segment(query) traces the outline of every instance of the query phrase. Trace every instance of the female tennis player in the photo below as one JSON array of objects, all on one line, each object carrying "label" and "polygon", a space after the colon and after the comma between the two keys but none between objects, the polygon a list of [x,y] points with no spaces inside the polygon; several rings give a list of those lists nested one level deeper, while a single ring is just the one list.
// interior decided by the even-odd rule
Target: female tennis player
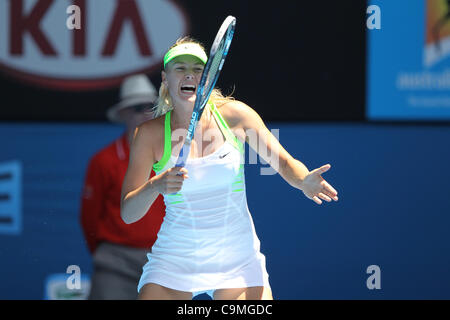
[{"label": "female tennis player", "polygon": [[[246,140],[256,152],[265,149],[259,154],[292,186],[300,190],[310,199],[319,204],[338,200],[336,190],[322,178],[321,174],[331,169],[329,164],[310,171],[299,161],[293,158],[270,132],[256,112],[244,103],[222,95],[218,89],[214,89],[196,129],[185,168],[174,166],[184,141],[196,98],[196,92],[207,56],[202,45],[190,38],[183,38],[175,43],[165,55],[158,105],[157,117],[144,123],[137,128],[131,147],[129,166],[122,186],[121,217],[127,224],[132,223],[142,218],[159,194],[163,194],[166,207],[166,215],[141,277],[138,287],[139,299],[192,299],[193,293],[213,290],[213,299],[273,299],[266,269],[265,257],[260,251],[260,243],[247,205],[244,176],[244,144]],[[257,134],[258,139],[248,139],[249,131]],[[155,177],[148,179],[152,166],[156,173]],[[279,165],[273,165],[275,158]],[[266,154],[273,154],[269,159]]]}]

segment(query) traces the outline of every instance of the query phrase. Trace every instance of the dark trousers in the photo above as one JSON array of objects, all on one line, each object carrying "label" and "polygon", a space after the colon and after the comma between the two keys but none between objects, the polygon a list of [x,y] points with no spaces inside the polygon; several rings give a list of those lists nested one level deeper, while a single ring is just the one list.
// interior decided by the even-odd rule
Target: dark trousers
[{"label": "dark trousers", "polygon": [[147,254],[151,251],[148,249],[135,248],[106,242],[102,242],[93,254],[93,263],[94,271],[91,280],[91,286],[88,300],[131,300],[136,299],[138,294],[137,287],[142,272],[142,268],[147,261]]}]

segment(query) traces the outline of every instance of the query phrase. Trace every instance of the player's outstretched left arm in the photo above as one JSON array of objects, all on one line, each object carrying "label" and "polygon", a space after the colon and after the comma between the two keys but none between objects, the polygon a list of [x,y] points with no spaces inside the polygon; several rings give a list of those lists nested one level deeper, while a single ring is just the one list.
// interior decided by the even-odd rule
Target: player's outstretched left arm
[{"label": "player's outstretched left arm", "polygon": [[247,105],[239,101],[228,102],[222,109],[221,107],[221,112],[235,132],[241,132],[245,137],[246,141],[252,149],[258,153],[272,168],[280,174],[287,183],[303,192],[305,196],[312,200],[318,204],[322,204],[322,200],[329,202],[338,200],[337,192],[321,175],[330,169],[331,165],[327,164],[311,171],[300,161],[294,158],[284,149],[276,138],[268,129],[257,112]]}]

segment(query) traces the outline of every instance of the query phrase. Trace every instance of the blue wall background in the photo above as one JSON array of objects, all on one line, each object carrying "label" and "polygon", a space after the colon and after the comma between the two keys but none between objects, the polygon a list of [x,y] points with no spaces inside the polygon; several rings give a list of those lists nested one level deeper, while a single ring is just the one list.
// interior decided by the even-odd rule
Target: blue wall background
[{"label": "blue wall background", "polygon": [[[329,162],[333,168],[322,176],[338,190],[340,201],[319,206],[291,187],[279,175],[260,176],[261,165],[247,165],[246,172],[248,202],[261,243],[261,249],[265,256],[275,299],[450,299],[450,293],[450,168],[450,126],[428,126],[373,124],[332,124],[328,123],[288,124],[269,123],[269,128],[278,128],[281,143],[292,155],[306,164],[311,170]],[[14,160],[22,163],[22,229],[20,234],[0,234],[0,299],[43,299],[45,279],[53,273],[65,273],[68,265],[80,265],[82,273],[88,274],[92,271],[91,258],[84,244],[79,222],[80,194],[89,157],[122,133],[122,127],[107,124],[0,124],[0,164]],[[381,270],[381,290],[368,290],[366,268],[371,265],[378,265]]]}]

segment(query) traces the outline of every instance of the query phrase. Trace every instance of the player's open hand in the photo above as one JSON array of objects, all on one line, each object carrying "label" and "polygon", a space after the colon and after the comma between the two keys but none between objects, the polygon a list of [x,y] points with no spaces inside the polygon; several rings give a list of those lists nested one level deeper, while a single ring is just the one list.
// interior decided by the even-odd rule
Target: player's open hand
[{"label": "player's open hand", "polygon": [[321,175],[327,171],[331,168],[331,164],[327,164],[311,171],[304,179],[301,185],[301,189],[306,196],[310,199],[314,201],[318,204],[322,204],[322,200],[329,202],[333,201],[338,201],[337,192],[328,182],[323,179]]}]

